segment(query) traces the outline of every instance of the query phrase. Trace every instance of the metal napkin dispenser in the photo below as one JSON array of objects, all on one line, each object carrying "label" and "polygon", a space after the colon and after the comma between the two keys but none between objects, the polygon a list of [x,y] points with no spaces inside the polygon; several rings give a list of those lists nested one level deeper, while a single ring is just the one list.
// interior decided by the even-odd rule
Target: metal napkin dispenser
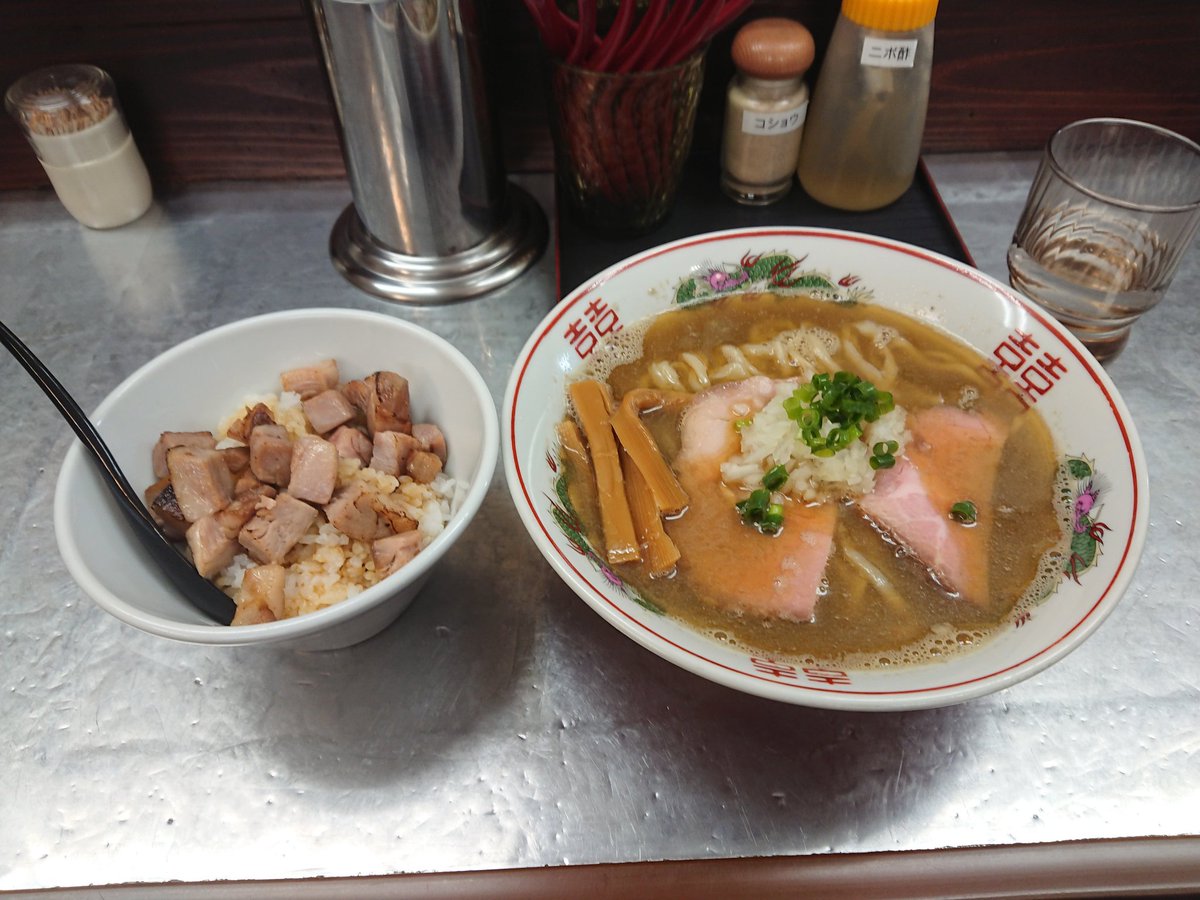
[{"label": "metal napkin dispenser", "polygon": [[354,201],[336,221],[329,246],[335,267],[358,288],[388,299],[424,303],[455,301],[485,293],[512,280],[536,260],[546,245],[547,229],[544,213],[530,196],[506,180],[493,138],[481,53],[480,3],[464,0],[309,0],[339,121],[343,153]]}]

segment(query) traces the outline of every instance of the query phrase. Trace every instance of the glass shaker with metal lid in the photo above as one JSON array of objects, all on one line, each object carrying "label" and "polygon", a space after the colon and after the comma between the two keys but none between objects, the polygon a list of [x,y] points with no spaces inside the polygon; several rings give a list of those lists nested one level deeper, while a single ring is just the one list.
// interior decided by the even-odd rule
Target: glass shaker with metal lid
[{"label": "glass shaker with metal lid", "polygon": [[808,103],[808,88],[802,80],[814,57],[813,37],[802,24],[786,18],[763,18],[748,23],[739,30],[732,45],[732,58],[737,71],[728,88],[722,151],[721,185],[726,194],[747,205],[765,205],[781,199],[790,190],[799,152]]}]

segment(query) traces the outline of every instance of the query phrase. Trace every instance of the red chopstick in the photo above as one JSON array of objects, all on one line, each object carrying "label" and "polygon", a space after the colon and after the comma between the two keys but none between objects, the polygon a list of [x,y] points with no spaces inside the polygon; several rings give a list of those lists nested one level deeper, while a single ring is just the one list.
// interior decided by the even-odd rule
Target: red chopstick
[{"label": "red chopstick", "polygon": [[637,59],[641,56],[669,9],[668,0],[649,0],[649,4],[625,47],[621,48],[614,65],[614,70],[622,73],[630,71]]},{"label": "red chopstick", "polygon": [[721,11],[725,0],[701,0],[700,6],[682,28],[673,49],[662,58],[661,67],[666,68],[676,64],[691,54],[699,44],[699,38],[706,33],[711,23]]},{"label": "red chopstick", "polygon": [[619,5],[611,26],[602,38],[597,34],[598,0],[577,0],[578,20],[574,20],[560,9],[557,0],[523,0],[548,52],[569,64],[593,71],[625,73],[671,67],[680,63],[708,43],[716,33],[727,26],[750,6],[752,0],[649,0],[641,17],[637,17],[637,0],[617,0]]},{"label": "red chopstick", "polygon": [[646,52],[638,61],[636,68],[647,70],[658,68],[660,63],[675,48],[672,38],[678,34],[684,23],[692,11],[694,0],[675,0],[668,15],[654,35],[657,40],[651,40]]},{"label": "red chopstick", "polygon": [[596,52],[588,61],[586,67],[600,72],[609,71],[614,58],[624,42],[634,18],[636,4],[635,0],[620,0],[618,11],[608,32],[600,43]]},{"label": "red chopstick", "polygon": [[718,14],[698,43],[705,43],[710,40],[720,31],[726,27],[751,6],[753,0],[731,0]]},{"label": "red chopstick", "polygon": [[568,64],[578,66],[582,64],[586,54],[590,52],[596,33],[597,7],[597,0],[578,0],[579,16],[579,30],[576,36],[574,44],[566,60]]}]

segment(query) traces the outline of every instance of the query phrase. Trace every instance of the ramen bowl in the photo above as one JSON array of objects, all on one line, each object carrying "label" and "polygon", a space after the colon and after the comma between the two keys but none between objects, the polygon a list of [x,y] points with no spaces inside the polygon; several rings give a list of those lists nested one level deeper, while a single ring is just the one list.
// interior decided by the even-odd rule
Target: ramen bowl
[{"label": "ramen bowl", "polygon": [[134,538],[78,441],[67,452],[56,486],[54,516],[59,551],[72,577],[103,610],[145,632],[185,643],[238,646],[253,645],[302,650],[330,650],[358,643],[381,631],[405,611],[480,508],[494,472],[499,443],[493,400],[481,375],[461,352],[433,332],[392,316],[345,309],[306,309],[267,314],[230,323],[186,340],[147,362],[110,393],[91,416],[132,485],[137,489],[154,483],[151,451],[162,432],[214,429],[250,396],[280,392],[279,373],[332,358],[338,362],[342,379],[360,378],[379,370],[393,370],[409,379],[414,421],[436,423],[444,434],[448,451],[445,472],[459,483],[459,501],[445,526],[412,560],[387,577],[340,602],[301,615],[270,622],[230,627],[213,623],[186,600]]},{"label": "ramen bowl", "polygon": [[[928,708],[960,702],[1011,686],[1056,662],[1081,644],[1113,610],[1132,578],[1148,527],[1148,485],[1144,456],[1133,423],[1111,380],[1079,342],[1036,305],[971,267],[920,248],[873,236],[819,229],[767,228],[709,233],[653,248],[612,266],[570,293],[537,327],[519,356],[507,388],[501,422],[504,464],[509,488],[522,520],[542,555],[572,590],[606,621],[637,643],[689,672],[749,694],[807,706],[871,711]],[[1035,598],[1024,597],[987,637],[966,649],[904,664],[847,665],[845,656],[790,656],[686,624],[630,583],[591,544],[564,489],[557,424],[567,415],[566,387],[613,334],[667,310],[716,300],[728,294],[760,291],[804,293],[832,303],[867,304],[904,314],[973,348],[980,370],[1012,394],[1015,402],[1039,412],[1053,440],[1064,542]]]}]

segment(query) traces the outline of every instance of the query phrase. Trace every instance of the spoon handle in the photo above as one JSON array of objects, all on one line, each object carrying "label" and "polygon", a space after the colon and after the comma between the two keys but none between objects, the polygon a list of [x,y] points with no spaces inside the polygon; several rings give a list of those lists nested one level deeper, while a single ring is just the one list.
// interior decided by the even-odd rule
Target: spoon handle
[{"label": "spoon handle", "polygon": [[106,443],[74,398],[40,360],[4,323],[0,320],[0,341],[27,371],[68,422],[104,476],[102,480],[112,494],[146,550],[163,564],[164,571],[189,600],[208,616],[221,624],[229,625],[236,608],[234,602],[214,585],[205,579],[178,553],[169,545],[146,508],[141,498],[129,483]]},{"label": "spoon handle", "polygon": [[134,507],[130,511],[139,512],[139,518],[152,527],[157,527],[146,510],[141,499],[129,483],[104,441],[73,397],[41,361],[4,323],[0,320],[0,341],[27,371],[68,422],[80,440],[93,456],[94,460],[109,476],[111,489],[120,493]]}]

